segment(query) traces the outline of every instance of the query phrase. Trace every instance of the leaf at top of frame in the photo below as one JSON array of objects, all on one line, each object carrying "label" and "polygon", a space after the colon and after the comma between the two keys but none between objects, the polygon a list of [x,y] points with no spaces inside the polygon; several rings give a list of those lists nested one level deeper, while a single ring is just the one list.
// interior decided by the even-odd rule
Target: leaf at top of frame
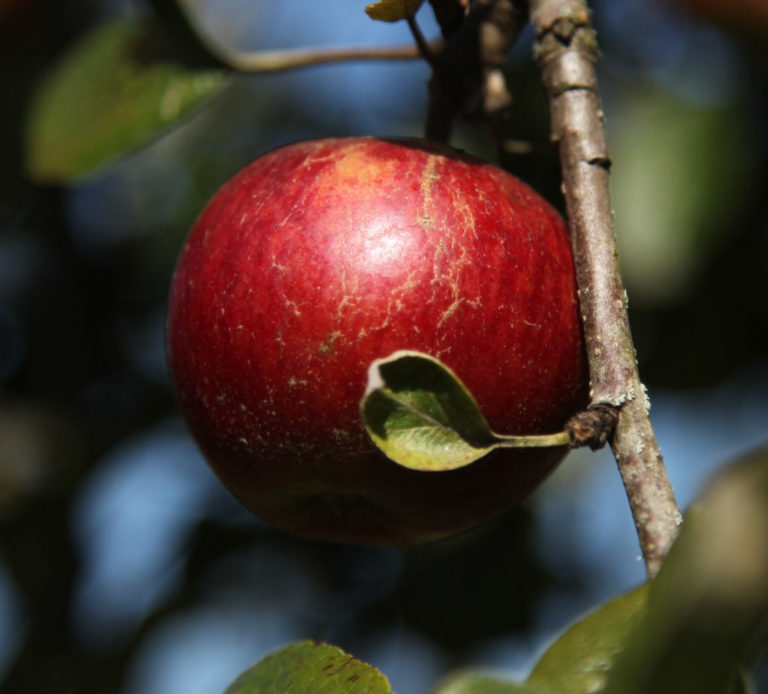
[{"label": "leaf at top of frame", "polygon": [[380,0],[366,6],[365,11],[372,19],[389,22],[395,22],[413,16],[421,6],[424,0]]}]

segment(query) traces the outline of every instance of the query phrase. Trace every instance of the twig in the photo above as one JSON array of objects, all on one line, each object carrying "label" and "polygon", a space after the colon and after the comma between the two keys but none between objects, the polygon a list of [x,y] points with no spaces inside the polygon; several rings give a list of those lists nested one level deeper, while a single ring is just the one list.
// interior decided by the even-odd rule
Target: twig
[{"label": "twig", "polygon": [[209,38],[205,42],[208,49],[222,62],[233,70],[249,73],[269,73],[334,62],[369,60],[413,60],[421,57],[418,47],[410,44],[401,46],[365,47],[306,48],[251,52],[243,51],[215,42]]},{"label": "twig", "polygon": [[[217,66],[245,73],[270,73],[336,62],[370,60],[413,60],[421,57],[418,48],[411,44],[406,45],[374,47],[361,46],[337,47],[314,47],[261,51],[244,51],[216,39],[207,28],[197,12],[191,10],[190,3],[177,0],[149,0],[161,22],[163,29],[171,29],[171,34],[187,59],[191,58],[194,64],[206,67]],[[432,50],[439,50],[442,41],[433,46],[427,45]]]},{"label": "twig", "polygon": [[530,0],[531,20],[537,35],[535,54],[549,98],[552,140],[559,147],[566,204],[570,227],[591,381],[591,408],[611,407],[619,410],[618,421],[610,441],[628,497],[648,575],[653,577],[676,535],[681,518],[650,420],[648,401],[640,379],[627,314],[627,301],[620,274],[609,191],[609,159],[605,142],[603,117],[598,96],[595,69],[598,49],[586,0]]}]

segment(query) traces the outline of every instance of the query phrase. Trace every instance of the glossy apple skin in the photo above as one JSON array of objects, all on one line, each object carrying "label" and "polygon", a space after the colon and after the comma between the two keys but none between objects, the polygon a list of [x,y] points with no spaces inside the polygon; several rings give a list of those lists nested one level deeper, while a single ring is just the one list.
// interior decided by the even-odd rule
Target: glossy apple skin
[{"label": "glossy apple skin", "polygon": [[447,363],[468,386],[495,432],[527,434],[556,431],[584,403],[587,380],[570,249],[565,224],[553,208],[521,181],[499,169],[450,149],[413,141],[350,138],[301,142],[265,154],[226,183],[202,213],[183,248],[172,284],[167,329],[169,363],[180,406],[195,439],[222,482],[259,518],[291,533],[317,539],[377,544],[409,544],[445,537],[497,515],[535,489],[567,452],[562,448],[497,451],[464,469],[438,473],[407,470],[386,458],[366,436],[358,411],[371,361],[401,349],[424,351]]}]

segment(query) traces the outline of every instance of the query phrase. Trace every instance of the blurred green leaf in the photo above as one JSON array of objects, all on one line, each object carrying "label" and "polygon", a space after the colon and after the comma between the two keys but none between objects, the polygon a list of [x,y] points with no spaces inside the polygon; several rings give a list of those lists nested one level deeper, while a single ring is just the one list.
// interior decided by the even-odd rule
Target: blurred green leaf
[{"label": "blurred green leaf", "polygon": [[689,510],[680,534],[652,585],[648,612],[633,633],[609,678],[605,694],[670,694],[684,692],[703,694],[722,694],[743,691],[741,668],[750,661],[760,647],[760,629],[768,617],[768,448],[746,457],[727,469],[713,481],[697,504]]},{"label": "blurred green leaf", "polygon": [[527,683],[535,688],[560,694],[586,694],[601,690],[605,683],[609,669],[623,649],[631,632],[645,612],[649,590],[646,584],[605,604],[569,628],[542,656],[529,676]]},{"label": "blurred green leaf", "polygon": [[320,694],[393,694],[388,681],[377,669],[354,658],[335,646],[306,641],[287,646],[268,656],[243,674],[226,690],[225,694]]},{"label": "blurred green leaf", "polygon": [[167,57],[160,57],[160,48],[152,44],[157,36],[150,25],[125,21],[100,26],[84,37],[63,58],[42,84],[32,106],[27,129],[27,169],[33,179],[43,182],[66,183],[79,180],[122,155],[144,144],[184,118],[196,106],[219,91],[226,83],[227,72],[219,70],[191,70]]},{"label": "blurred green leaf", "polygon": [[382,21],[395,22],[414,15],[424,1],[422,0],[378,0],[377,2],[367,5],[365,9],[366,13],[373,19]]},{"label": "blurred green leaf", "polygon": [[487,674],[468,672],[466,673],[459,673],[449,677],[434,690],[432,694],[551,694],[528,684],[523,684],[505,681]]},{"label": "blurred green leaf", "polygon": [[725,236],[732,233],[733,207],[744,190],[750,166],[743,166],[749,145],[744,142],[743,114],[736,108],[690,102],[660,87],[632,84],[631,88],[617,94],[608,128],[609,142],[615,166],[611,173],[611,186],[616,216],[616,229],[622,261],[622,272],[633,300],[653,305],[673,302],[690,291],[703,264],[719,246]]},{"label": "blurred green leaf", "polygon": [[426,471],[440,471],[456,469],[471,463],[498,447],[523,447],[565,445],[569,442],[567,433],[533,436],[505,436],[494,434],[490,429],[475,399],[455,374],[437,359],[419,352],[403,350],[373,362],[369,368],[367,389],[360,406],[363,423],[373,442],[392,460],[408,468]]}]

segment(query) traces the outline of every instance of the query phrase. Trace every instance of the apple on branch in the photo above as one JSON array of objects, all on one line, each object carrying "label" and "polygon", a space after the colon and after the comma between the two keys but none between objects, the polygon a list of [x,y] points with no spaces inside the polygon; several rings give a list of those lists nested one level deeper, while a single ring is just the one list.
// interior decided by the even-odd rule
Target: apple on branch
[{"label": "apple on branch", "polygon": [[169,363],[181,410],[198,444],[224,485],[259,518],[291,533],[316,539],[379,544],[412,544],[451,535],[497,515],[532,492],[565,456],[567,445],[495,449],[469,465],[437,473],[411,469],[390,460],[368,434],[359,413],[372,363],[402,350],[430,355],[462,379],[494,433],[527,435],[555,433],[586,403],[587,375],[569,240],[562,218],[541,196],[510,174],[449,147],[412,140],[349,138],[301,142],[275,150],[253,162],[223,186],[198,219],[181,253],[171,289],[167,330]]}]

